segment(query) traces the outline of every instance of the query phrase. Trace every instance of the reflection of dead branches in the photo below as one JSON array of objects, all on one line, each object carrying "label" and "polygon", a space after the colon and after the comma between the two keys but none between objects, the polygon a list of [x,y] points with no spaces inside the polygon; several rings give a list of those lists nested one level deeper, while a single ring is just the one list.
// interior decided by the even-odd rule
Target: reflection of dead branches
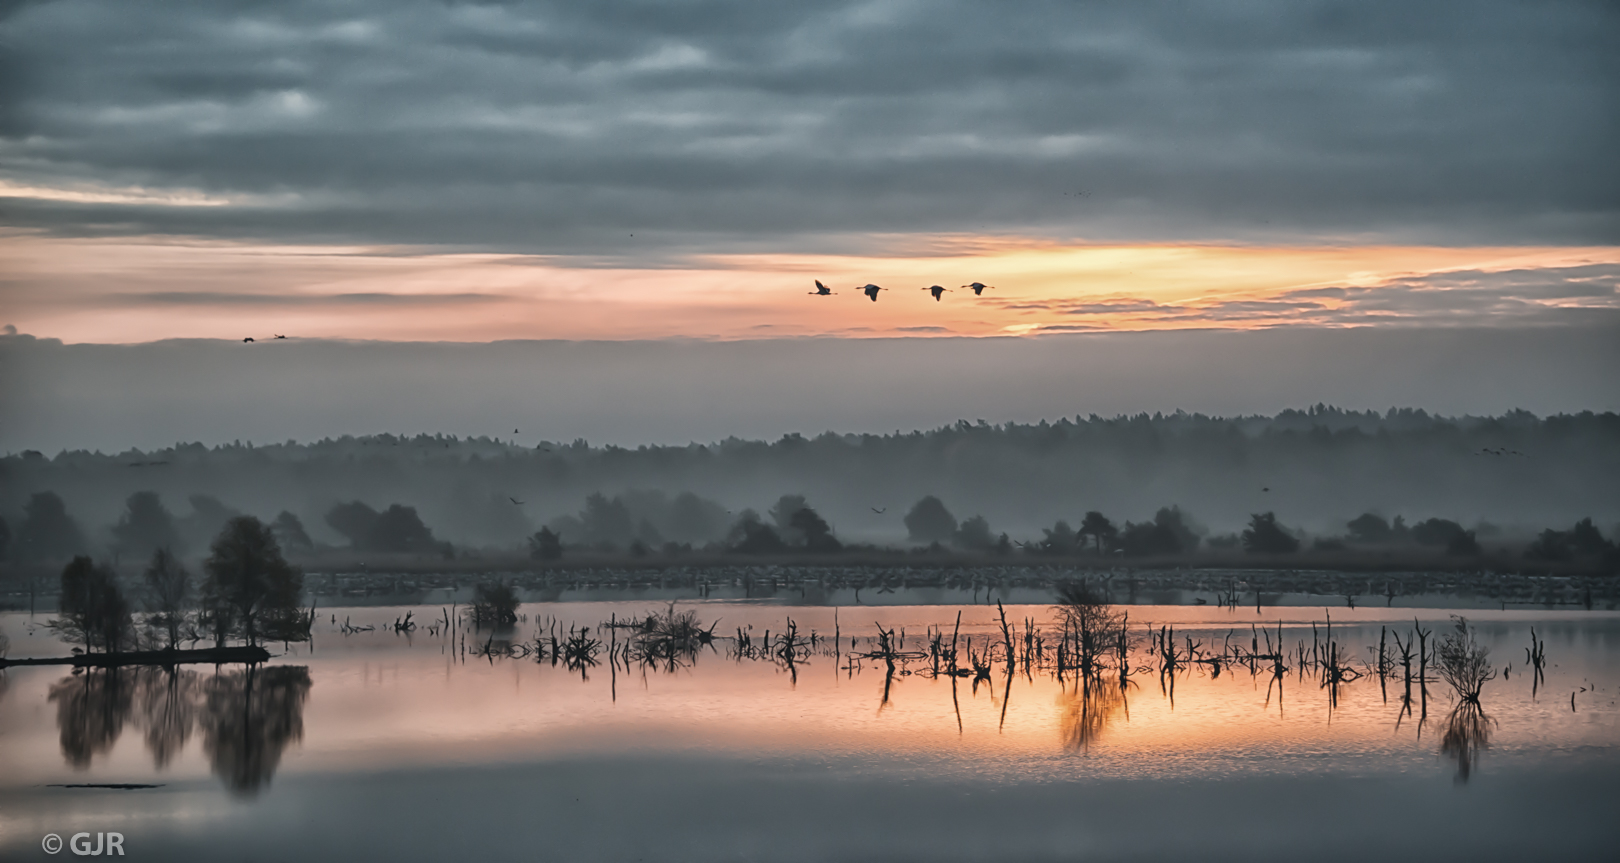
[{"label": "reflection of dead branches", "polygon": [[1464,700],[1447,716],[1440,744],[1440,754],[1457,762],[1457,782],[1467,782],[1478,763],[1480,753],[1489,748],[1490,736],[1496,722],[1486,715],[1477,702]]},{"label": "reflection of dead branches", "polygon": [[1539,686],[1545,682],[1544,673],[1546,659],[1545,654],[1545,642],[1538,638],[1534,628],[1531,627],[1531,647],[1526,648],[1526,661],[1532,670],[1532,699],[1536,696]]},{"label": "reflection of dead branches", "polygon": [[1124,684],[1082,677],[1072,690],[1063,692],[1060,699],[1063,711],[1060,721],[1060,733],[1064,748],[1074,752],[1085,752],[1100,736],[1114,716],[1127,708]]}]

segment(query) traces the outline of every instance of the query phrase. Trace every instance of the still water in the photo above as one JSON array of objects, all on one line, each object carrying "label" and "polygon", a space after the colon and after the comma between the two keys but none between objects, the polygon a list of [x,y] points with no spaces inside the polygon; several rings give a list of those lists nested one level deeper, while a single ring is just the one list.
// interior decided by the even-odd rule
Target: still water
[{"label": "still water", "polygon": [[[288,646],[267,666],[72,673],[55,666],[0,671],[0,859],[44,859],[43,835],[120,831],[128,857],[157,860],[494,859],[644,860],[987,859],[1362,859],[1373,854],[1464,859],[1608,859],[1620,837],[1620,615],[1606,612],[1468,611],[1497,668],[1477,711],[1465,710],[1438,679],[1407,691],[1399,671],[1382,681],[1371,669],[1377,644],[1428,629],[1430,645],[1452,625],[1445,611],[1412,610],[1130,606],[1130,679],[1082,685],[1045,667],[993,665],[987,680],[930,673],[929,660],[851,659],[876,648],[879,628],[893,631],[904,653],[924,652],[930,626],[957,635],[965,657],[1004,639],[996,606],[797,607],[755,602],[684,602],[717,637],[692,659],[650,664],[607,659],[630,632],[601,625],[666,609],[647,601],[529,604],[513,632],[443,630],[440,607],[324,609],[312,644]],[[1174,627],[1174,642],[1204,658],[1280,639],[1291,652],[1335,641],[1360,677],[1327,687],[1291,654],[1280,678],[1270,664],[1188,663],[1168,675],[1150,649],[1149,628]],[[605,643],[593,667],[532,655],[534,639],[584,626]],[[14,656],[62,655],[39,618],[0,614]],[[811,646],[795,661],[737,654],[739,628],[756,645],[790,623]],[[1007,606],[1009,623],[1055,638],[1049,607]],[[1548,657],[1542,679],[1526,666],[1533,628]],[[410,611],[417,628],[398,634],[392,624]]]}]

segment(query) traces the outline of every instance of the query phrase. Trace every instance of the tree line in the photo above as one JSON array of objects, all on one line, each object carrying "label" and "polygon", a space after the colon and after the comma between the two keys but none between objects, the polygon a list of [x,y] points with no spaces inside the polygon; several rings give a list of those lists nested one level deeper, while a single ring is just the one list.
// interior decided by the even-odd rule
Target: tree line
[{"label": "tree line", "polygon": [[[1606,531],[1620,516],[1611,488],[1620,481],[1620,414],[1586,413],[1541,417],[1518,411],[1492,417],[1439,417],[1420,410],[1354,411],[1320,406],[1268,416],[1216,417],[1182,413],[1103,417],[1070,416],[1034,423],[959,422],[931,430],[873,434],[786,434],[775,440],[728,439],[682,445],[630,447],[542,441],[528,446],[491,438],[384,434],[296,443],[184,444],[149,452],[0,455],[0,516],[17,528],[30,495],[52,490],[98,524],[115,520],[129,494],[147,489],[194,510],[176,522],[181,543],[204,549],[228,514],[219,497],[263,518],[290,509],[326,532],[319,512],[340,500],[415,506],[438,540],[492,548],[520,543],[593,492],[628,495],[632,489],[684,490],[722,505],[720,531],[728,530],[736,511],[791,490],[808,496],[828,522],[853,526],[874,507],[898,509],[927,494],[968,503],[1015,536],[1032,533],[1082,494],[1091,508],[1138,517],[1169,501],[1214,519],[1220,532],[1238,532],[1252,512],[1274,510],[1317,531],[1357,511],[1420,512],[1483,519],[1525,530],[1592,517]],[[653,518],[658,542],[709,543]]]},{"label": "tree line", "polygon": [[[1481,539],[1494,543],[1498,552],[1508,545],[1488,523],[1471,529],[1454,520],[1433,517],[1412,523],[1369,512],[1343,523],[1342,532],[1315,536],[1280,523],[1275,511],[1252,513],[1242,530],[1213,534],[1179,506],[1160,507],[1151,519],[1118,521],[1093,509],[1073,521],[1061,518],[1035,536],[1014,537],[994,530],[982,513],[958,519],[938,495],[924,495],[905,512],[902,520],[910,547],[985,555],[1167,557],[1234,550],[1266,555],[1382,549],[1434,550],[1463,559],[1485,554]],[[566,554],[669,556],[694,553],[760,555],[824,554],[894,550],[889,546],[845,541],[803,494],[784,495],[762,513],[750,508],[735,514],[717,502],[689,492],[631,491],[611,496],[598,492],[588,495],[578,512],[557,517],[526,538],[528,556],[541,561],[561,560]],[[322,520],[347,543],[324,551],[451,558],[467,552],[437,538],[415,508],[396,503],[379,510],[359,500],[331,505]],[[133,493],[112,532],[115,554],[178,566],[182,520],[171,515],[154,492]],[[83,555],[82,532],[57,495],[43,491],[30,498],[16,548],[29,550],[35,557],[16,556],[23,561]],[[1617,570],[1617,546],[1587,516],[1567,529],[1547,528],[1518,549],[1525,560],[1546,563],[1577,562]],[[281,552],[313,560],[319,551],[296,514],[284,510],[267,525],[254,520]],[[220,536],[247,517],[227,509]],[[8,552],[0,542],[0,561]]]}]

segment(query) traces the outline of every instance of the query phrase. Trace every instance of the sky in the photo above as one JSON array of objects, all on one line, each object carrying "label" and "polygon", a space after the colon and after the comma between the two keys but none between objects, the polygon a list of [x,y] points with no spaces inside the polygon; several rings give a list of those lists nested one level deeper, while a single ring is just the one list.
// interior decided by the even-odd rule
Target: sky
[{"label": "sky", "polygon": [[[463,3],[444,0],[0,0],[0,325],[69,344],[134,344],[179,339],[429,342],[818,339],[961,339],[1170,330],[1495,329],[1614,328],[1620,319],[1620,7],[1611,2],[1232,0],[1228,2],[846,2],[731,0]],[[885,288],[874,304],[857,289],[870,282]],[[836,293],[810,297],[816,279]]]}]

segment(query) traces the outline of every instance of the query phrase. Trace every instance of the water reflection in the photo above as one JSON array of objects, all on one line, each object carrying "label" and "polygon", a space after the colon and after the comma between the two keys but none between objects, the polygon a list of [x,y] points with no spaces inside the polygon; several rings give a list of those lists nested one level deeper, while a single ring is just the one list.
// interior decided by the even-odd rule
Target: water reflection
[{"label": "water reflection", "polygon": [[311,685],[308,668],[283,666],[260,668],[250,666],[247,670],[218,675],[207,679],[200,722],[204,743],[215,772],[234,793],[253,795],[269,782],[287,745],[303,737],[303,710]]},{"label": "water reflection", "polygon": [[144,727],[146,746],[158,770],[168,766],[198,730],[214,771],[234,793],[254,795],[269,782],[287,745],[303,737],[303,710],[312,683],[307,667],[254,667],[206,676],[190,670],[149,668],[95,669],[74,673],[51,686],[49,700],[57,705],[57,722],[63,756],[74,769],[87,769],[96,756],[110,752],[126,725],[133,721]]},{"label": "water reflection", "polygon": [[199,673],[189,670],[145,668],[136,671],[140,684],[140,702],[146,733],[146,743],[156,768],[161,770],[170,764],[189,739],[196,721]]},{"label": "water reflection", "polygon": [[1491,734],[1496,722],[1486,714],[1478,703],[1464,700],[1446,718],[1440,745],[1440,753],[1457,763],[1457,781],[1466,783],[1477,766],[1481,752],[1489,748]]},{"label": "water reflection", "polygon": [[87,769],[95,755],[108,752],[116,741],[130,715],[133,701],[133,671],[125,669],[87,671],[69,676],[51,687],[49,700],[57,704],[57,720],[63,756],[74,769]]},{"label": "water reflection", "polygon": [[1073,689],[1064,691],[1059,699],[1062,710],[1060,721],[1060,737],[1064,749],[1071,752],[1085,752],[1102,734],[1116,715],[1123,713],[1128,720],[1128,705],[1125,690],[1126,682],[1106,681],[1083,676]]}]

